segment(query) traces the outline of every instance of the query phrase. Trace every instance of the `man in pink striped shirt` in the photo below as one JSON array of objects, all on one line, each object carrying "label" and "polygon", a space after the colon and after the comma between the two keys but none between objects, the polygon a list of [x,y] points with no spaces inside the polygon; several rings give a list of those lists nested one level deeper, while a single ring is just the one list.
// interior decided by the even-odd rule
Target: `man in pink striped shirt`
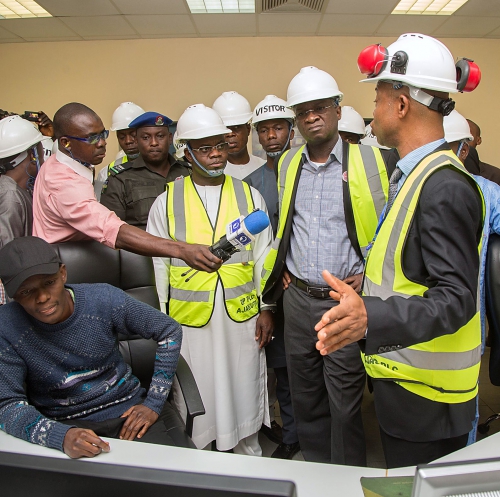
[{"label": "man in pink striped shirt", "polygon": [[105,156],[108,132],[97,114],[85,105],[77,103],[68,103],[57,111],[54,117],[54,132],[58,142],[58,151],[49,158],[39,172],[35,186],[33,198],[33,235],[40,237],[51,243],[94,239],[112,248],[121,248],[144,255],[162,257],[175,257],[184,260],[189,266],[199,270],[210,272],[216,271],[220,266],[222,261],[211,253],[206,246],[168,240],[151,235],[138,228],[128,225],[96,200],[92,184],[94,166],[100,164]]}]

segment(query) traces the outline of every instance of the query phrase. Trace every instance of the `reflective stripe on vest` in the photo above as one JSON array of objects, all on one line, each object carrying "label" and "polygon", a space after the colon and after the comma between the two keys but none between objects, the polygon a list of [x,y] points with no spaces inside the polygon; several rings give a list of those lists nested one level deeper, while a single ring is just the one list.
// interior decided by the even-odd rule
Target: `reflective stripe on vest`
[{"label": "reflective stripe on vest", "polygon": [[[394,381],[404,388],[415,394],[433,401],[448,403],[461,403],[476,397],[481,353],[481,338],[479,308],[480,304],[478,283],[477,312],[469,322],[454,333],[442,335],[427,342],[413,345],[406,348],[372,355],[362,355],[367,373],[374,378]],[[393,205],[379,231],[378,235],[367,259],[363,292],[366,296],[376,296],[384,300],[393,296],[408,298],[412,296],[422,296],[429,288],[406,279],[403,271],[402,262],[405,241],[417,207],[422,188],[426,180],[438,169],[452,165],[468,176],[463,166],[450,151],[438,151],[423,159],[407,178],[397,195]],[[481,241],[477,251],[480,255]]]},{"label": "reflective stripe on vest", "polygon": [[[237,252],[214,273],[201,272],[182,276],[186,271],[187,265],[180,259],[171,259],[169,279],[169,314],[181,324],[192,327],[203,327],[209,322],[214,308],[215,295],[219,280],[223,289],[226,310],[230,318],[237,322],[247,321],[258,313],[258,301],[257,294],[253,281],[253,270],[254,266],[252,244],[245,251]],[[169,236],[174,240],[211,245],[226,234],[226,226],[238,216],[249,214],[254,208],[250,187],[243,182],[226,175],[221,190],[218,213],[215,229],[213,228],[203,203],[190,176],[167,184],[167,219]]]},{"label": "reflective stripe on vest", "polygon": [[[365,256],[367,248],[374,236],[380,215],[387,200],[389,182],[385,164],[379,149],[375,147],[342,144],[349,147],[347,170],[347,176],[350,198],[353,211],[357,239],[363,256]],[[281,157],[278,166],[279,220],[277,234],[275,240],[263,266],[262,273],[261,290],[263,291],[274,266],[290,209],[290,204],[294,185],[297,174],[300,174],[299,168],[305,146],[285,152]]]}]

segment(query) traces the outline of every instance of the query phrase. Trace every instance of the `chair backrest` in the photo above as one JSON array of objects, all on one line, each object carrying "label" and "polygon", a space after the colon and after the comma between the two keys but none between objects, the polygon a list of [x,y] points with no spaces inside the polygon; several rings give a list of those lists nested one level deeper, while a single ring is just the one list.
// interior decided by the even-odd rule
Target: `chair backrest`
[{"label": "chair backrest", "polygon": [[489,239],[485,282],[486,286],[486,298],[487,314],[489,326],[489,341],[491,348],[490,355],[489,372],[490,380],[495,386],[500,386],[500,235],[492,234]]},{"label": "chair backrest", "polygon": [[[156,288],[153,263],[151,258],[122,250],[114,250],[95,241],[73,242],[59,243],[53,245],[67,269],[67,283],[108,283],[123,290],[131,296],[156,308],[160,309]],[[148,389],[150,384],[154,368],[154,363],[157,344],[154,340],[147,340],[138,335],[131,336],[120,334],[120,351],[125,360],[132,368],[134,374],[140,381],[143,387]]]}]

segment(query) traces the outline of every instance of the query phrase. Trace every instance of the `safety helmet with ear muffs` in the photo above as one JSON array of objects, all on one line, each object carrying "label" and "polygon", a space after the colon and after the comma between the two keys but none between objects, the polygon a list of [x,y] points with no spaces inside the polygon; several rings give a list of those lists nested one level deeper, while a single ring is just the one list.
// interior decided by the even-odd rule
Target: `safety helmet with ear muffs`
[{"label": "safety helmet with ear muffs", "polygon": [[479,85],[481,78],[481,72],[477,64],[473,60],[465,58],[457,60],[456,67],[457,83],[457,87],[460,92],[468,92],[472,91]]}]

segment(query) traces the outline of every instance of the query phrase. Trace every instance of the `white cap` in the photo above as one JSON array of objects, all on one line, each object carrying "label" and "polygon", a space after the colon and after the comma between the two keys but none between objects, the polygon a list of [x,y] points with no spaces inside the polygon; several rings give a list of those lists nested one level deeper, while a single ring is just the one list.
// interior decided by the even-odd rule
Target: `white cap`
[{"label": "white cap", "polygon": [[292,125],[294,124],[295,116],[294,112],[288,107],[286,101],[274,95],[267,95],[255,108],[253,113],[252,122],[254,128],[260,122],[276,119],[287,119]]},{"label": "white cap", "polygon": [[226,127],[218,113],[211,108],[207,107],[203,104],[196,104],[188,107],[180,117],[177,124],[177,141],[186,142],[190,140],[204,138],[221,135],[231,134],[231,130]]},{"label": "white cap", "polygon": [[215,100],[212,107],[220,116],[222,119],[225,126],[232,126],[246,124],[251,120],[252,112],[250,105],[247,99],[235,91],[228,91],[230,92],[225,92]]},{"label": "white cap", "polygon": [[340,131],[354,133],[359,135],[363,137],[365,134],[365,125],[364,120],[360,114],[351,106],[342,106],[341,113],[341,118],[338,124],[338,130]]},{"label": "white cap", "polygon": [[381,80],[394,81],[413,86],[420,89],[425,89],[450,93],[457,93],[457,76],[454,58],[446,46],[438,40],[426,35],[415,33],[408,33],[400,36],[397,41],[387,47],[387,54],[384,58],[385,65],[378,75],[360,81],[364,82],[376,82]]},{"label": "white cap", "polygon": [[17,155],[29,149],[29,148],[43,140],[44,136],[39,131],[31,122],[24,119],[21,116],[15,115],[0,120],[0,158],[5,158]]},{"label": "white cap", "polygon": [[299,73],[292,79],[288,87],[287,94],[287,106],[292,107],[301,103],[328,98],[337,98],[339,103],[342,99],[344,94],[339,90],[336,80],[328,73],[313,66],[309,66],[301,69]]},{"label": "white cap", "polygon": [[145,113],[144,109],[140,107],[132,102],[123,102],[114,112],[112,118],[112,124],[110,128],[111,131],[116,131],[126,129],[128,129],[128,124],[141,115]]},{"label": "white cap", "polygon": [[465,118],[457,111],[453,110],[449,115],[444,117],[443,122],[444,129],[445,135],[445,140],[450,143],[463,140],[472,141],[473,137],[471,133],[469,124]]}]

